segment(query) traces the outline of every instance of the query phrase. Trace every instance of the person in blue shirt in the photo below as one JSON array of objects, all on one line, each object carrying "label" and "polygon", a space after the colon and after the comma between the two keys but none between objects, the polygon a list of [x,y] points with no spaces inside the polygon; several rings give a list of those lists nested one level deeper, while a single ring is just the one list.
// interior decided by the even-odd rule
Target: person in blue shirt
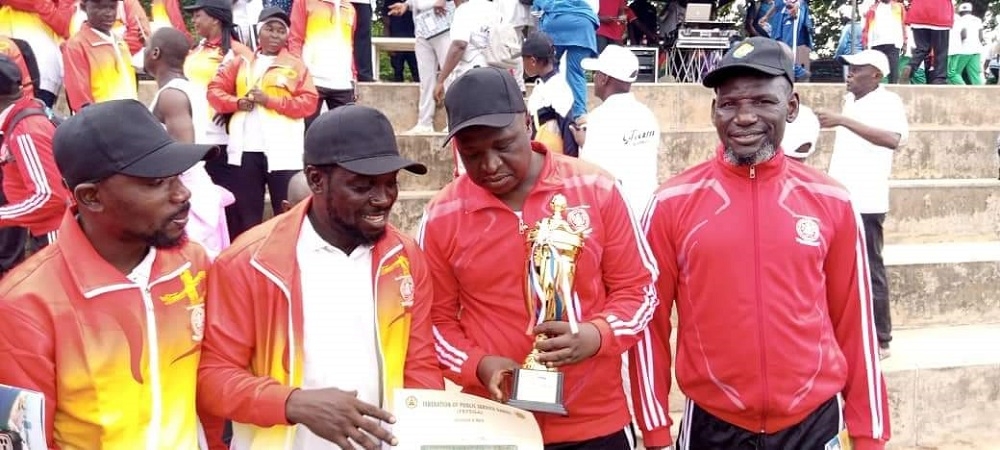
[{"label": "person in blue shirt", "polygon": [[[813,23],[807,4],[802,0],[774,0],[775,4],[762,21],[771,24],[771,37],[785,44],[797,54],[797,49],[801,47],[813,48]],[[804,64],[796,60],[795,67],[795,81],[804,81],[810,76]]]},{"label": "person in blue shirt", "polygon": [[556,50],[555,58],[558,62],[566,54],[566,68],[558,68],[565,73],[567,82],[573,91],[574,101],[570,116],[580,118],[586,114],[587,106],[587,93],[586,76],[580,61],[597,55],[596,32],[599,22],[595,11],[586,0],[533,0],[533,8],[542,12],[538,28],[552,39]]}]

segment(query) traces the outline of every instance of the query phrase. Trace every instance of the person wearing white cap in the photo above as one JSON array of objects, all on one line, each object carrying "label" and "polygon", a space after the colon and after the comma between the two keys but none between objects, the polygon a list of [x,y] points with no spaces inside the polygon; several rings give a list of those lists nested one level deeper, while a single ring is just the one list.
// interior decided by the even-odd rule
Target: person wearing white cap
[{"label": "person wearing white cap", "polygon": [[797,115],[794,120],[786,125],[784,135],[781,142],[781,147],[785,155],[791,158],[802,162],[816,151],[816,142],[818,138],[820,130],[820,124],[818,119],[812,110],[807,106],[800,104]]},{"label": "person wearing white cap", "polygon": [[948,84],[963,85],[961,84],[979,85],[983,84],[981,55],[983,50],[985,40],[983,36],[983,21],[973,14],[971,3],[966,2],[960,4],[957,9],[958,14],[950,37],[951,43],[948,61]]},{"label": "person wearing white cap", "polygon": [[888,357],[891,338],[891,322],[886,273],[882,257],[883,235],[883,223],[889,208],[889,179],[891,175],[893,152],[905,144],[908,134],[908,125],[905,106],[899,96],[883,87],[879,82],[889,69],[888,61],[883,53],[870,49],[856,54],[840,57],[849,67],[845,104],[841,114],[817,110],[820,125],[825,128],[836,127],[834,149],[828,173],[847,188],[851,195],[855,209],[860,213],[864,227],[871,279],[874,319],[881,358]]},{"label": "person wearing white cap", "polygon": [[658,185],[657,172],[657,158],[660,139],[660,131],[657,119],[651,110],[637,100],[630,90],[638,75],[639,65],[637,57],[628,49],[617,45],[608,45],[598,58],[584,59],[581,64],[584,69],[594,72],[594,93],[603,103],[592,111],[587,118],[586,128],[577,131],[577,141],[581,143],[580,158],[593,163],[611,172],[621,182],[626,199],[633,211],[640,214],[652,193]]}]

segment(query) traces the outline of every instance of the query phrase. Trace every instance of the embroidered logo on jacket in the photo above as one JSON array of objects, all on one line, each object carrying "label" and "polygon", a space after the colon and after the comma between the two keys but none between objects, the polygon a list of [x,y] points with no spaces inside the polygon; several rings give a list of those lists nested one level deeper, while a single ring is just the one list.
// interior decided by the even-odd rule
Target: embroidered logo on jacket
[{"label": "embroidered logo on jacket", "polygon": [[796,241],[803,245],[814,246],[820,246],[820,229],[818,220],[811,217],[800,217],[796,224]]},{"label": "embroidered logo on jacket", "polygon": [[199,342],[204,338],[204,327],[205,317],[204,300],[198,290],[199,284],[206,278],[206,271],[199,271],[196,275],[192,275],[191,270],[186,270],[179,276],[183,286],[182,291],[161,296],[161,301],[168,306],[186,298],[190,301],[186,308],[190,313],[190,322],[192,333],[192,341]]},{"label": "embroidered logo on jacket", "polygon": [[401,299],[401,306],[405,309],[412,307],[414,299],[415,289],[415,285],[410,272],[410,265],[409,260],[405,255],[400,255],[391,263],[383,267],[380,274],[385,275],[399,268],[401,274],[394,279],[399,282],[399,286]]}]

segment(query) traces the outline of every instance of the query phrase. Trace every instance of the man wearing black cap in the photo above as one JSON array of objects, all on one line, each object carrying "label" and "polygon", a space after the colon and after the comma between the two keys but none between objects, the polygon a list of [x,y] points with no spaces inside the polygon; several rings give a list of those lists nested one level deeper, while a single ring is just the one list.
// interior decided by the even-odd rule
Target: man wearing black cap
[{"label": "man wearing black cap", "polygon": [[[25,95],[21,70],[14,61],[0,54],[0,133],[3,145],[0,149],[0,168],[2,172],[3,188],[0,210],[0,225],[4,242],[10,241],[22,247],[0,257],[4,264],[0,269],[0,275],[23,257],[23,229],[27,229],[32,238],[32,246],[36,251],[54,241],[57,229],[70,200],[70,195],[63,183],[52,154],[52,139],[55,129],[44,110],[45,106],[30,95]],[[8,260],[7,256],[14,256],[13,260]]]},{"label": "man wearing black cap", "polygon": [[308,450],[355,448],[348,440],[367,449],[380,449],[384,443],[397,444],[386,426],[394,420],[388,412],[396,387],[444,389],[443,379],[434,354],[430,312],[433,292],[428,265],[415,242],[387,223],[398,194],[397,173],[402,170],[425,175],[427,167],[400,156],[391,124],[383,114],[366,106],[347,105],[322,114],[305,134],[304,172],[312,196],[276,218],[249,230],[217,258],[209,280],[217,273],[222,277],[211,284],[204,356],[199,375],[200,403],[215,414],[232,419],[234,431],[233,448]]},{"label": "man wearing black cap", "polygon": [[[0,383],[44,393],[48,448],[197,448],[199,431],[195,397],[196,375],[204,329],[204,303],[207,258],[201,247],[184,239],[190,194],[176,176],[202,159],[213,147],[174,142],[143,104],[131,99],[94,104],[60,125],[53,141],[56,162],[77,203],[63,218],[58,241],[31,257],[0,282],[0,360],[4,361]],[[222,428],[205,422],[206,433],[214,437]]]},{"label": "man wearing black cap", "polygon": [[647,332],[634,350],[640,371],[657,375],[632,390],[635,395],[655,397],[654,408],[636,410],[649,449],[671,444],[667,395],[670,389],[671,357],[671,311],[676,302],[679,320],[675,368],[678,384],[687,397],[678,448],[687,449],[781,448],[796,449],[847,448],[848,440],[859,450],[883,449],[890,436],[887,396],[877,354],[863,232],[846,189],[826,175],[803,164],[789,162],[779,147],[787,123],[795,119],[800,102],[793,86],[793,61],[777,41],[755,36],[736,45],[704,79],[704,85],[716,91],[711,113],[720,141],[715,158],[683,172],[660,187],[645,212],[644,227],[660,269],[657,284],[661,306]]},{"label": "man wearing black cap", "polygon": [[[530,117],[518,86],[509,71],[491,67],[471,69],[452,84],[445,98],[451,133],[467,172],[446,186],[428,205],[418,233],[434,279],[435,350],[447,376],[469,393],[502,401],[510,397],[500,387],[535,347],[541,352],[537,360],[564,373],[562,393],[568,416],[536,413],[546,445],[560,449],[628,449],[634,440],[621,372],[621,354],[633,344],[650,319],[656,303],[652,277],[656,269],[636,219],[631,214],[614,178],[599,168],[567,156],[551,153],[542,145],[530,140]],[[526,239],[532,228],[553,215],[553,206],[565,202],[564,220],[583,241],[583,250],[576,264],[571,309],[576,312],[559,320],[530,324],[525,307]],[[548,337],[536,343],[534,336],[542,334]]]}]

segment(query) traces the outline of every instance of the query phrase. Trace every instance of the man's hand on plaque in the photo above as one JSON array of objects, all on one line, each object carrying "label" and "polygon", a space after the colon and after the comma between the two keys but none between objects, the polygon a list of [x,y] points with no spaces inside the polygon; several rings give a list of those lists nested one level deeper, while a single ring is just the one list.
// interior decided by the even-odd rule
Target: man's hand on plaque
[{"label": "man's hand on plaque", "polygon": [[502,403],[506,401],[508,389],[503,388],[504,383],[513,370],[520,367],[518,363],[508,358],[499,356],[484,356],[480,361],[477,367],[477,376],[482,384],[486,387],[494,400]]},{"label": "man's hand on plaque", "polygon": [[358,400],[356,391],[345,391],[334,388],[310,390],[296,390],[286,400],[286,418],[292,423],[304,425],[317,435],[343,448],[353,448],[352,441],[369,450],[377,450],[382,448],[382,441],[394,446],[398,444],[397,439],[390,433],[379,425],[379,421],[394,423],[395,419],[390,413],[377,407]]},{"label": "man's hand on plaque", "polygon": [[577,363],[586,359],[597,353],[600,347],[601,341],[600,333],[597,327],[592,323],[587,322],[579,324],[579,331],[576,335],[572,333],[568,322],[560,321],[545,321],[534,328],[533,335],[543,334],[549,338],[536,342],[535,347],[541,352],[538,358],[539,362],[553,368]]}]

